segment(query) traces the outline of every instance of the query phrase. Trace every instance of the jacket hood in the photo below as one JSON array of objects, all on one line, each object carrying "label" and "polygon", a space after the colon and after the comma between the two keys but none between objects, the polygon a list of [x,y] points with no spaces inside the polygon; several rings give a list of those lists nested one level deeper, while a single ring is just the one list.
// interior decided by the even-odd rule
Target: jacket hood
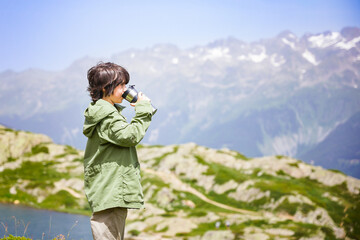
[{"label": "jacket hood", "polygon": [[83,134],[87,137],[91,137],[98,123],[100,122],[105,118],[114,112],[118,112],[122,111],[125,107],[118,104],[113,105],[110,103],[102,99],[100,99],[94,103],[90,103],[88,107],[85,111],[84,113],[85,119],[83,129]]}]

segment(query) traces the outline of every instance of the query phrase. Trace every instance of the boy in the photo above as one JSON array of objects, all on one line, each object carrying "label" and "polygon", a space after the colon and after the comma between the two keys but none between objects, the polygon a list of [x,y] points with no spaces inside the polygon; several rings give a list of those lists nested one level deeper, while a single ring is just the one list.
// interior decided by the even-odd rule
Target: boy
[{"label": "boy", "polygon": [[135,146],[142,140],[150,124],[152,116],[152,108],[149,99],[140,92],[138,97],[138,101],[134,104],[136,115],[129,124],[121,113],[124,107],[117,104],[123,101],[122,95],[126,90],[126,85],[130,79],[129,73],[122,67],[113,63],[100,63],[89,69],[87,75],[89,83],[88,90],[93,101],[84,112],[85,118],[83,133],[88,139],[85,151],[84,160],[85,193],[93,213],[91,219],[91,228],[94,239],[111,239],[122,240],[124,236],[125,222],[128,208],[140,208],[144,205],[143,194],[140,179],[140,167]]}]

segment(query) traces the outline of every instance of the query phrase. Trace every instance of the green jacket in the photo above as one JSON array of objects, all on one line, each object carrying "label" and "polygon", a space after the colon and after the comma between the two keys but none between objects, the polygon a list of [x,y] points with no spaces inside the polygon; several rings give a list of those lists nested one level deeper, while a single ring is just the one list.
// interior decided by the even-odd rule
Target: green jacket
[{"label": "green jacket", "polygon": [[149,101],[142,100],[135,105],[135,116],[129,124],[121,113],[123,106],[117,104],[113,105],[105,100],[101,99],[95,103],[91,103],[84,113],[85,119],[83,130],[84,135],[88,138],[84,158],[84,170],[85,192],[93,213],[110,208],[116,207],[133,208],[141,208],[144,204],[140,173],[140,167],[135,146],[142,140],[150,124],[152,116],[152,109]]}]

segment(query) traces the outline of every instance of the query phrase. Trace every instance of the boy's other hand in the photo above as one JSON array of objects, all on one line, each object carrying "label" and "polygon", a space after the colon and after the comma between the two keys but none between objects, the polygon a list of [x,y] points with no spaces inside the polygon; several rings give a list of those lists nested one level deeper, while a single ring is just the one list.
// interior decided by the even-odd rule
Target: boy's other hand
[{"label": "boy's other hand", "polygon": [[137,103],[142,100],[151,101],[146,95],[141,92],[138,93],[138,98],[137,102],[133,103],[130,103],[131,106],[135,106],[136,104]]}]

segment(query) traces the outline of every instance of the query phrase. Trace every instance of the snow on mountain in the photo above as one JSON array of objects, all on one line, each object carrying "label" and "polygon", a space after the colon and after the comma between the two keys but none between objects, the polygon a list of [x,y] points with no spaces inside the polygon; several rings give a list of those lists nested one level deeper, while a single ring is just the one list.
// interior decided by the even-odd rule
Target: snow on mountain
[{"label": "snow on mountain", "polygon": [[250,53],[248,56],[248,58],[252,61],[256,63],[259,63],[263,61],[267,58],[268,58],[267,54],[266,53],[266,48],[264,46],[260,46],[260,53],[256,53],[254,54]]},{"label": "snow on mountain", "polygon": [[216,47],[218,48],[213,48],[206,51],[206,53],[202,58],[202,60],[206,61],[207,60],[217,60],[215,59],[227,60],[231,59],[231,56],[229,54],[229,48],[228,48]]},{"label": "snow on mountain", "polygon": [[326,48],[332,46],[342,49],[346,50],[350,50],[352,48],[356,47],[356,45],[360,40],[360,36],[354,38],[350,40],[348,40],[338,32],[332,32],[330,33],[326,33],[312,36],[308,38],[308,40],[311,44],[312,49],[313,48]]},{"label": "snow on mountain", "polygon": [[358,38],[355,38],[349,41],[345,42],[341,41],[343,42],[339,42],[334,46],[341,48],[341,49],[350,50],[351,48],[356,47],[356,45],[359,41],[360,43],[360,37],[356,37]]},{"label": "snow on mountain", "polygon": [[310,51],[306,50],[302,55],[305,59],[311,63],[316,66],[317,65],[321,62],[319,62],[317,61],[315,56]]},{"label": "snow on mountain", "polygon": [[179,59],[177,58],[173,58],[172,61],[173,64],[178,64],[179,63]]},{"label": "snow on mountain", "polygon": [[263,46],[257,46],[250,52],[245,55],[243,54],[238,56],[237,59],[241,61],[248,61],[256,63],[260,63],[264,61],[264,60],[268,58],[268,56],[266,53],[266,48]]},{"label": "snow on mountain", "polygon": [[287,45],[291,47],[291,48],[295,50],[295,43],[288,40],[289,39],[284,38],[280,39]]},{"label": "snow on mountain", "polygon": [[311,47],[316,48],[314,47],[325,48],[334,45],[334,44],[339,42],[343,39],[340,34],[341,33],[336,32],[332,32],[330,33],[326,33],[309,37],[308,39],[311,44]]},{"label": "snow on mountain", "polygon": [[271,63],[274,67],[279,67],[285,63],[286,63],[286,61],[284,57],[280,55],[276,54],[272,54],[274,55],[271,55],[270,59]]}]

